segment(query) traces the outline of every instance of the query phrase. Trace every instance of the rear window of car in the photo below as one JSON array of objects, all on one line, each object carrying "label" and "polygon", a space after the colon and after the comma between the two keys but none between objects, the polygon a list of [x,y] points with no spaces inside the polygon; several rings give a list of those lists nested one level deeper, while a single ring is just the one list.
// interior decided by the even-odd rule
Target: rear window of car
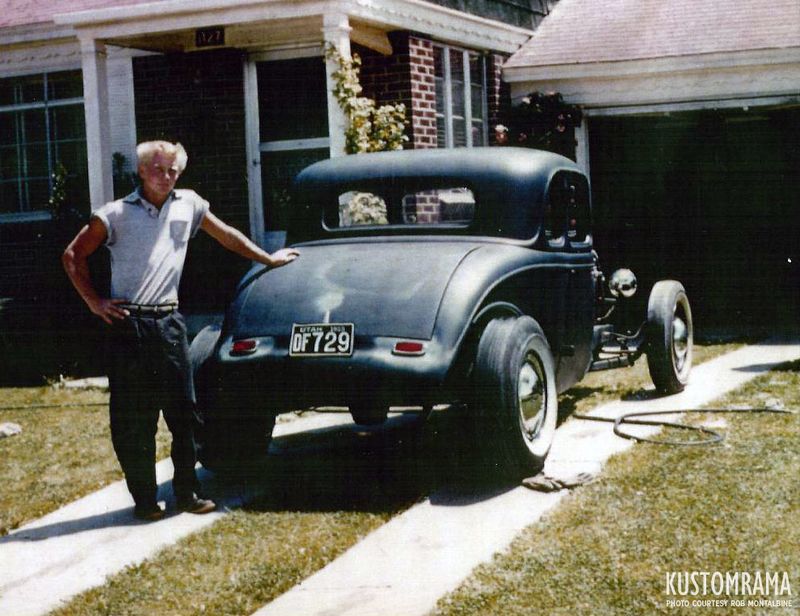
[{"label": "rear window of car", "polygon": [[474,219],[476,202],[475,197],[468,187],[440,187],[396,194],[383,193],[366,190],[350,190],[339,195],[338,200],[338,217],[328,216],[326,222],[328,228],[345,228],[388,225],[411,226],[429,225],[468,226]]}]

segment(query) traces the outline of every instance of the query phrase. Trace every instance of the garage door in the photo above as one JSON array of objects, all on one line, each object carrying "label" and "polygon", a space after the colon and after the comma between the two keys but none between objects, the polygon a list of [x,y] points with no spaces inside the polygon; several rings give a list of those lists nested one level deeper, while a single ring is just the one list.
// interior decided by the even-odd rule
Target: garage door
[{"label": "garage door", "polygon": [[633,267],[645,286],[660,277],[676,277],[686,284],[701,323],[726,326],[786,323],[798,323],[800,242],[800,108],[688,112],[664,116],[616,117],[592,117],[589,125],[591,166],[597,246],[606,269],[621,265]]}]

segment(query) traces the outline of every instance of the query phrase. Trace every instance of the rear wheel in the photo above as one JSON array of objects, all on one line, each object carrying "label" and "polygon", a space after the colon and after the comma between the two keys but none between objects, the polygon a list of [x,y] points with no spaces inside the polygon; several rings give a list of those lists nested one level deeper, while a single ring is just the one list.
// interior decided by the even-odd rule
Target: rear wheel
[{"label": "rear wheel", "polygon": [[542,469],[554,437],[558,410],[553,358],[543,330],[533,318],[523,317],[494,319],[487,325],[479,341],[475,363],[473,416],[476,422],[475,437],[483,460],[503,476],[517,477],[537,473]]},{"label": "rear wheel", "polygon": [[198,459],[209,470],[226,473],[255,472],[265,460],[275,422],[275,416],[261,410],[252,396],[231,394],[224,389],[210,362],[219,336],[219,328],[207,327],[200,331],[190,346],[189,355],[194,377],[198,413],[203,423],[197,431]]},{"label": "rear wheel", "polygon": [[237,413],[235,409],[229,408],[230,413],[224,418],[212,416],[204,418],[204,423],[198,443],[198,458],[204,467],[217,473],[237,475],[258,474],[266,461],[268,449],[276,418],[271,415],[263,415],[256,417],[242,413]]},{"label": "rear wheel", "polygon": [[361,401],[353,403],[349,407],[350,413],[355,423],[361,425],[380,425],[386,421],[388,414],[388,407],[377,403],[373,403],[366,401]]},{"label": "rear wheel", "polygon": [[648,303],[647,322],[647,359],[650,375],[658,391],[669,395],[683,390],[688,380],[692,365],[693,329],[692,315],[687,295],[683,287],[678,281],[664,280],[656,283],[651,292]]}]

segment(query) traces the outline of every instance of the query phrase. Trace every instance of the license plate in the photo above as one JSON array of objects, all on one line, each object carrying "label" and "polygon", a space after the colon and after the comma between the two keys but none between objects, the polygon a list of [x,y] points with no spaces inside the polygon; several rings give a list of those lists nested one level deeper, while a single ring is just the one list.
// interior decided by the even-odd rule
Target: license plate
[{"label": "license plate", "polygon": [[354,336],[354,325],[350,323],[334,323],[332,324],[293,324],[290,341],[289,354],[293,357],[344,357],[351,356],[353,352]]}]

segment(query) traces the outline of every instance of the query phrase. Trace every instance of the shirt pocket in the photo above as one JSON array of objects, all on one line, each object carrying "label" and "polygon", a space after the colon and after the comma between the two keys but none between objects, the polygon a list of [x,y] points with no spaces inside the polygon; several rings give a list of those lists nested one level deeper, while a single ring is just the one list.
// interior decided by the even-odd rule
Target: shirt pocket
[{"label": "shirt pocket", "polygon": [[190,223],[186,220],[172,220],[169,227],[170,231],[170,236],[176,249],[187,243],[189,239],[190,229]]}]

